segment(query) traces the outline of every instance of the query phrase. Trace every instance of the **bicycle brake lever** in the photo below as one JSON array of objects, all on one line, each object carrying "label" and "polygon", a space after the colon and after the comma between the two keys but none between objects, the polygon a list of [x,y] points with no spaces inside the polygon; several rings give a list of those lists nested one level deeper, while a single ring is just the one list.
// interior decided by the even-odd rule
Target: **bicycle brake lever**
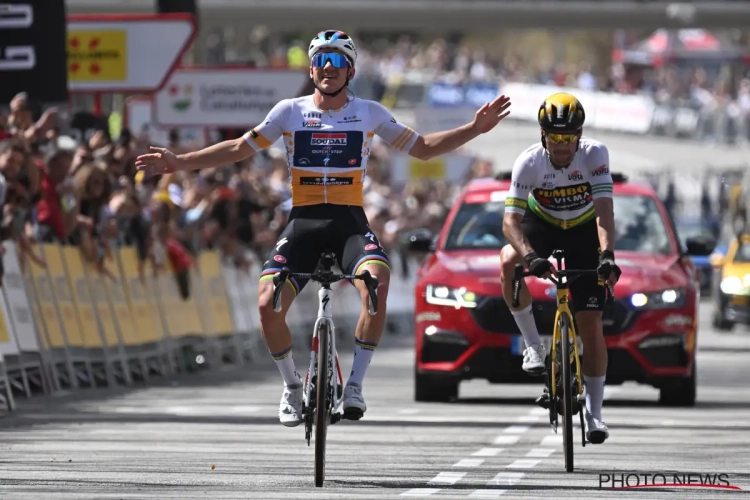
[{"label": "bicycle brake lever", "polygon": [[273,308],[275,312],[280,312],[282,307],[280,300],[283,289],[283,285],[286,281],[289,272],[288,268],[283,268],[280,272],[276,273],[273,277],[274,290],[273,293]]},{"label": "bicycle brake lever", "polygon": [[364,276],[363,280],[368,290],[369,299],[368,306],[368,312],[371,316],[377,314],[378,309],[378,305],[377,288],[379,284],[378,279],[370,274],[369,271],[366,270],[362,272]]},{"label": "bicycle brake lever", "polygon": [[607,289],[607,296],[605,301],[605,305],[610,305],[614,304],[615,299],[613,290],[611,286],[607,283],[605,283],[605,285]]}]

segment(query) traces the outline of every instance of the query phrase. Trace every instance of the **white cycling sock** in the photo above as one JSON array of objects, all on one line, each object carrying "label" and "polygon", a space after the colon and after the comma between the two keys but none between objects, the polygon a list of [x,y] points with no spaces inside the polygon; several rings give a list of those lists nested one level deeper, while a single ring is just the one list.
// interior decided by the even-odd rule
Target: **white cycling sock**
[{"label": "white cycling sock", "polygon": [[291,388],[297,388],[300,384],[300,380],[294,364],[292,353],[292,345],[287,348],[277,353],[271,353],[276,365],[282,376],[286,385]]},{"label": "white cycling sock", "polygon": [[584,379],[586,398],[586,406],[591,415],[598,420],[601,420],[601,414],[602,410],[605,381],[606,376],[591,377],[584,375]]},{"label": "white cycling sock", "polygon": [[535,344],[541,344],[541,339],[538,333],[531,305],[518,311],[511,311],[524,339],[527,348],[528,346]]},{"label": "white cycling sock", "polygon": [[347,385],[353,383],[362,386],[363,380],[367,369],[371,361],[378,343],[360,340],[355,338],[355,348],[352,369]]}]

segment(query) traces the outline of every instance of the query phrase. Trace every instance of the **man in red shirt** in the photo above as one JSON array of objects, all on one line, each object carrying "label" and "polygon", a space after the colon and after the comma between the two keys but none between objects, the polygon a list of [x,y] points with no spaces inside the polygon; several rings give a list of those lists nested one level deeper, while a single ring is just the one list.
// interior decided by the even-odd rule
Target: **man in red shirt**
[{"label": "man in red shirt", "polygon": [[52,242],[56,240],[61,243],[65,241],[70,228],[66,220],[62,201],[66,194],[66,181],[73,157],[71,153],[63,150],[56,150],[47,155],[44,167],[40,169],[41,181],[40,191],[41,197],[36,206],[37,214],[38,236],[41,242]]}]

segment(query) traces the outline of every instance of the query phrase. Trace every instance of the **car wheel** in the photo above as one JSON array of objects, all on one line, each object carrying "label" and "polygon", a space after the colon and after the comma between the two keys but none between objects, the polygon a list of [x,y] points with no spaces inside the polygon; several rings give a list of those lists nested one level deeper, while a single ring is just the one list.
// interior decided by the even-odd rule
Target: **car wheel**
[{"label": "car wheel", "polygon": [[691,407],[695,405],[697,392],[696,365],[694,360],[692,371],[689,377],[677,379],[672,379],[665,383],[660,389],[660,396],[659,403],[664,406],[677,407]]},{"label": "car wheel", "polygon": [[716,312],[713,318],[713,327],[718,330],[726,331],[730,331],[734,328],[734,323],[726,318],[722,312]]},{"label": "car wheel", "polygon": [[459,390],[459,382],[446,377],[415,373],[415,401],[424,402],[448,402],[453,399],[457,399]]}]

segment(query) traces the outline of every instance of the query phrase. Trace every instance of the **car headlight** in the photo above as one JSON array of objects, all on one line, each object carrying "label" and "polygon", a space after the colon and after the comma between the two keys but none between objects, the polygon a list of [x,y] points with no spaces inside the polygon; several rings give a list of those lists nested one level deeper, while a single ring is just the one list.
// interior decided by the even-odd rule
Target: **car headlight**
[{"label": "car headlight", "polygon": [[686,297],[685,291],[680,289],[669,289],[646,294],[642,293],[636,293],[631,296],[631,304],[638,309],[649,309],[672,308],[676,308],[684,306]]},{"label": "car headlight", "polygon": [[465,287],[459,288],[455,288],[439,285],[430,285],[426,286],[426,300],[429,304],[449,306],[453,306],[457,309],[461,307],[470,308],[476,307],[476,296],[473,292],[467,291]]},{"label": "car headlight", "polygon": [[729,276],[722,279],[720,286],[722,292],[728,295],[750,295],[750,275],[746,275],[743,280],[736,276]]}]

